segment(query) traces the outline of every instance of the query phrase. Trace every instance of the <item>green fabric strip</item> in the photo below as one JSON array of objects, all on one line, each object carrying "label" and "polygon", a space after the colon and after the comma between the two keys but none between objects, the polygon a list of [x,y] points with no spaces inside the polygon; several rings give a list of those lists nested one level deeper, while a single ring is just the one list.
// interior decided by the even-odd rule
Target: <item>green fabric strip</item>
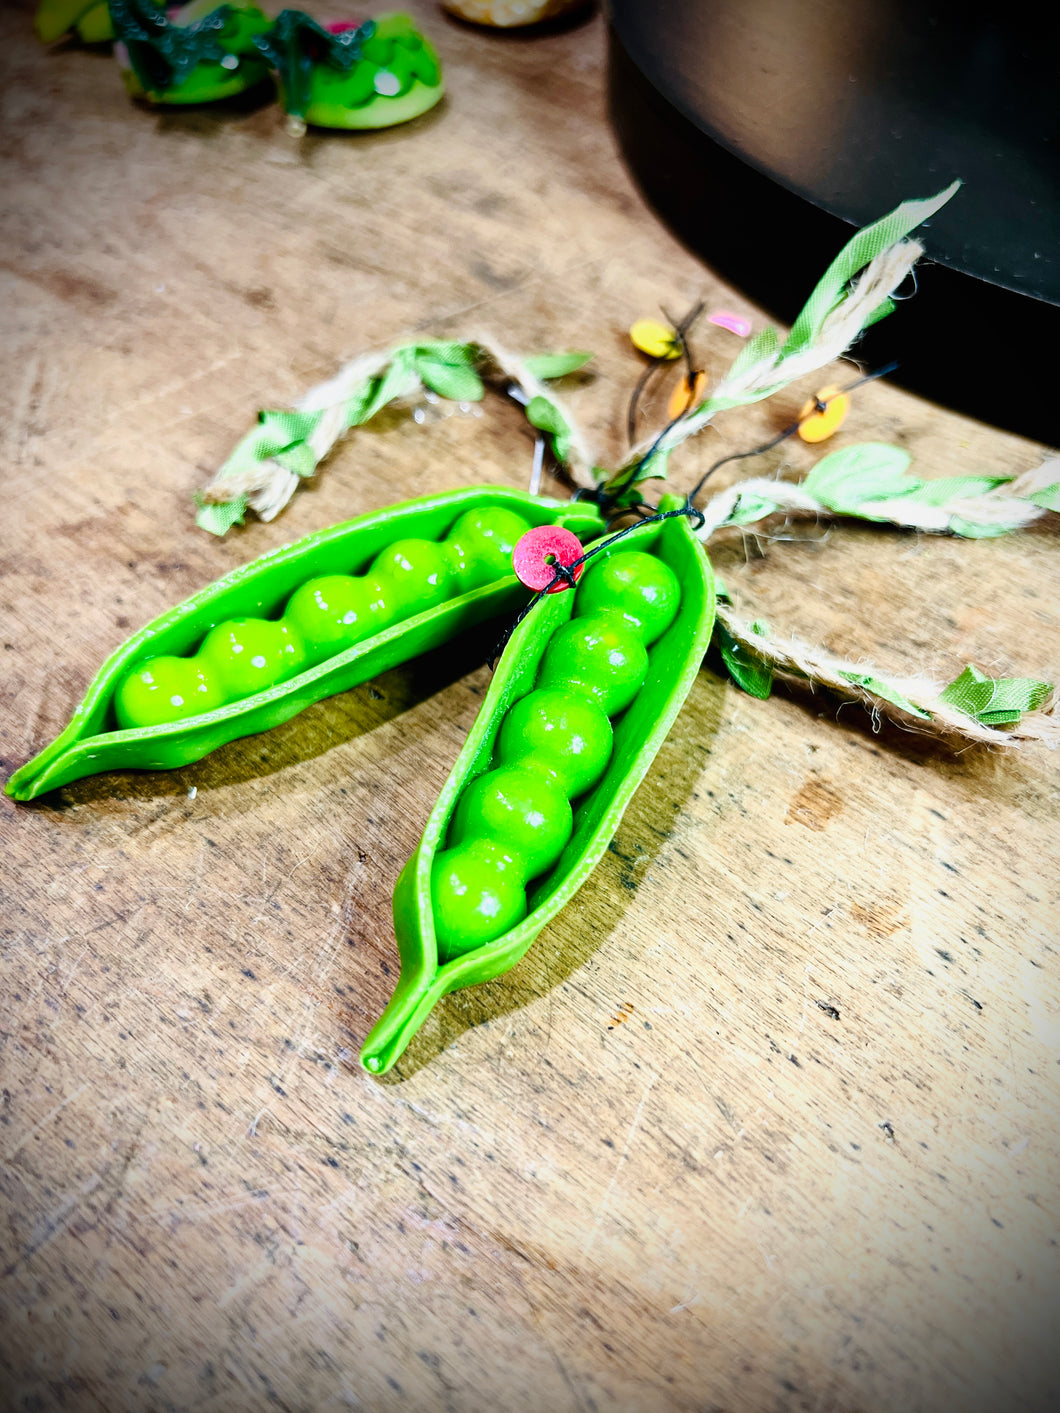
[{"label": "green fabric strip", "polygon": [[[770,696],[775,671],[771,663],[748,646],[738,641],[720,621],[715,621],[715,638],[727,670],[734,681],[742,690],[750,695],[763,700]],[[768,626],[763,622],[757,621],[752,624],[752,631],[765,636],[768,632]]]},{"label": "green fabric strip", "polygon": [[483,398],[485,389],[482,380],[471,367],[447,363],[421,353],[417,355],[415,362],[416,371],[426,387],[441,396],[459,402],[477,402]]},{"label": "green fabric strip", "polygon": [[423,343],[414,346],[413,351],[417,357],[421,356],[453,367],[474,368],[481,357],[481,351],[477,344],[449,340]]},{"label": "green fabric strip", "polygon": [[938,478],[922,482],[907,498],[918,503],[939,507],[944,506],[951,500],[974,498],[988,493],[1009,482],[1012,478],[1007,476],[993,477],[962,476]]},{"label": "green fabric strip", "polygon": [[768,325],[749,339],[725,375],[725,381],[733,381],[740,377],[747,369],[776,356],[780,349],[780,340],[776,329]]},{"label": "green fabric strip", "polygon": [[248,502],[246,496],[241,496],[232,501],[221,504],[206,504],[199,500],[196,516],[196,523],[205,530],[219,537],[223,536],[235,525],[243,525],[248,507]]},{"label": "green fabric strip", "polygon": [[416,354],[415,348],[410,346],[396,350],[388,367],[383,373],[368,379],[351,395],[347,403],[346,418],[348,428],[364,424],[387,404],[408,391]]},{"label": "green fabric strip", "polygon": [[594,356],[589,352],[572,351],[565,353],[548,353],[526,357],[523,361],[525,366],[532,376],[544,380],[562,377],[579,369]]},{"label": "green fabric strip", "polygon": [[[825,319],[845,297],[846,288],[855,275],[883,251],[903,238],[944,206],[959,189],[960,181],[955,181],[945,190],[930,198],[903,202],[892,212],[858,232],[844,247],[826,271],[800,313],[782,350],[782,358],[789,358],[814,342]],[[874,321],[889,311],[881,308],[874,312]]]},{"label": "green fabric strip", "polygon": [[571,430],[565,418],[558,407],[546,397],[536,395],[526,407],[526,416],[531,425],[549,434],[555,456],[562,464],[569,461],[571,442]]},{"label": "green fabric strip", "polygon": [[777,503],[754,493],[745,493],[740,496],[730,514],[724,523],[727,526],[739,526],[763,519],[777,511],[779,507]]},{"label": "green fabric strip", "polygon": [[1022,714],[1036,709],[1044,703],[1054,688],[1052,684],[1028,678],[992,679],[970,665],[939,694],[942,701],[987,725],[1017,723]]},{"label": "green fabric strip", "polygon": [[904,475],[911,461],[911,455],[898,447],[881,443],[862,443],[846,447],[825,457],[814,466],[801,487],[806,493],[837,513],[857,515],[861,503],[911,494],[923,485],[919,480]]},{"label": "green fabric strip", "polygon": [[853,685],[900,708],[911,715],[924,719],[930,719],[930,713],[918,707],[892,685],[869,674],[842,672],[839,675]]},{"label": "green fabric strip", "polygon": [[320,412],[304,413],[285,411],[265,410],[259,413],[258,424],[243,438],[218,472],[219,478],[225,478],[252,467],[256,464],[296,447],[314,430],[321,416]]},{"label": "green fabric strip", "polygon": [[1060,483],[1031,494],[1028,499],[1033,503],[1049,511],[1060,512]]}]

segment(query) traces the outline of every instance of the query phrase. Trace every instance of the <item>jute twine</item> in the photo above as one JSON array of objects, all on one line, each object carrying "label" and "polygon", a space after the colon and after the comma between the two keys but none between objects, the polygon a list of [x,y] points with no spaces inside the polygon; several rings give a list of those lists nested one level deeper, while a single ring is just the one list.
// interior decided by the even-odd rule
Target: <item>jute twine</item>
[{"label": "jute twine", "polygon": [[[806,644],[794,635],[784,639],[773,634],[756,631],[751,620],[729,604],[718,603],[717,617],[740,646],[771,663],[775,672],[825,688],[844,699],[861,703],[875,718],[885,717],[908,730],[959,740],[1011,747],[1023,740],[1038,740],[1053,749],[1060,741],[1060,724],[1053,713],[1056,703],[1055,693],[1041,708],[1024,713],[1019,723],[1004,730],[987,726],[941,699],[942,686],[925,676],[890,677],[866,662],[839,658]],[[930,715],[930,720],[923,719],[850,681],[847,675],[870,676]]]}]

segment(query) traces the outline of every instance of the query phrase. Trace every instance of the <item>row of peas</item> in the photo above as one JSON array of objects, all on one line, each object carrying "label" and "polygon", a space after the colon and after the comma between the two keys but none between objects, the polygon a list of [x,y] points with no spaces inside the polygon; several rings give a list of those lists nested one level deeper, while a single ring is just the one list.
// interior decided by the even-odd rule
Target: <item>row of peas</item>
[{"label": "row of peas", "polygon": [[464,512],[440,542],[407,537],[381,550],[364,575],[330,575],[311,579],[294,591],[278,619],[248,617],[228,620],[213,626],[190,656],[157,656],[138,665],[120,684],[115,695],[115,711],[121,728],[153,726],[194,717],[281,683],[403,620],[511,574],[512,547],[532,527],[521,515],[501,507],[488,507]]},{"label": "row of peas", "polygon": [[542,658],[534,689],[511,707],[503,719],[489,769],[468,785],[457,802],[445,848],[435,856],[430,882],[439,959],[443,963],[498,938],[521,921],[528,911],[527,884],[554,866],[573,833],[572,803],[600,782],[611,758],[613,733],[610,719],[625,710],[639,693],[648,672],[648,647],[671,625],[680,607],[681,591],[677,576],[662,560],[641,551],[616,552],[588,570],[577,588],[572,618],[554,631]]}]

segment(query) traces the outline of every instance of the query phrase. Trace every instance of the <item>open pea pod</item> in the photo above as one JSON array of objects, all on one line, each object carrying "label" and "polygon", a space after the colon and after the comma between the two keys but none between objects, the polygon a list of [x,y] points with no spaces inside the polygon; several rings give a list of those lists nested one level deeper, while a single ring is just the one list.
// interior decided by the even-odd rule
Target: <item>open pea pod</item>
[{"label": "open pea pod", "polygon": [[271,628],[296,590],[325,576],[359,574],[392,545],[441,541],[468,512],[512,513],[530,526],[559,523],[585,539],[598,535],[604,525],[595,506],[576,502],[563,502],[507,488],[474,487],[403,502],[309,535],[228,574],[140,630],[106,660],[67,727],[51,745],[17,771],[7,782],[5,793],[23,802],[84,776],[118,768],[170,769],[194,762],[225,743],[278,725],[317,701],[350,688],[447,641],[465,629],[498,614],[518,611],[527,591],[512,574],[502,571],[490,581],[416,611],[416,603],[404,602],[401,617],[378,632],[266,688],[180,720],[121,728],[116,697],[131,675],[157,657],[188,658],[214,628],[232,620],[263,620]]},{"label": "open pea pod", "polygon": [[[709,561],[684,516],[647,524],[602,551],[578,590],[545,595],[517,627],[505,649],[478,717],[429,818],[421,841],[399,878],[392,903],[401,971],[392,999],[365,1042],[360,1059],[369,1073],[382,1074],[394,1064],[437,1001],[452,990],[497,977],[515,965],[545,926],[585,882],[612,839],[626,807],[659,750],[696,677],[711,637],[715,608],[714,580]],[[436,857],[451,843],[454,815],[464,792],[497,763],[498,740],[507,714],[540,686],[539,669],[554,634],[578,612],[577,597],[599,565],[630,550],[650,553],[671,569],[680,586],[680,605],[671,624],[647,652],[647,672],[634,698],[612,721],[613,742],[607,767],[598,782],[574,803],[571,835],[552,869],[528,883],[526,916],[499,937],[443,961],[431,884]],[[675,509],[684,502],[667,496],[662,509]]]}]

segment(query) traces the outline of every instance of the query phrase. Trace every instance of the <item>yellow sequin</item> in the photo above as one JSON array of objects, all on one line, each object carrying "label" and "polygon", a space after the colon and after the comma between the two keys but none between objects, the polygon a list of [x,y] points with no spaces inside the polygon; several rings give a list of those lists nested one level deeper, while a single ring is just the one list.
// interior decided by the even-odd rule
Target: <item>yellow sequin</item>
[{"label": "yellow sequin", "polygon": [[[808,400],[800,410],[798,436],[807,443],[821,442],[832,436],[844,422],[849,409],[850,399],[848,395],[840,392],[837,386],[828,386],[818,391],[815,399]],[[825,404],[825,411],[817,411],[817,403]]]},{"label": "yellow sequin", "polygon": [[676,331],[669,326],[653,319],[639,319],[630,328],[630,338],[637,349],[653,358],[674,359],[681,355],[681,343]]}]

